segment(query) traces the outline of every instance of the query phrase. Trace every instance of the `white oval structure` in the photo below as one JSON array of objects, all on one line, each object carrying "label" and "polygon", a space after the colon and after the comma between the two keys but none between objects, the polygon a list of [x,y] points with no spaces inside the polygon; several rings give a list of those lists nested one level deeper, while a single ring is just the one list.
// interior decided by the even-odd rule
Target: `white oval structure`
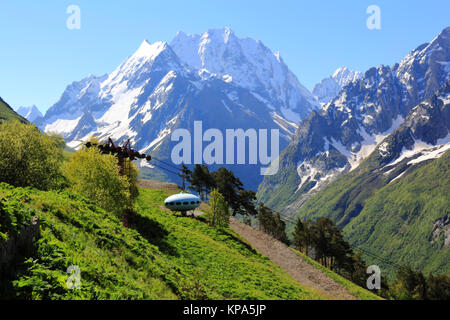
[{"label": "white oval structure", "polygon": [[184,193],[180,193],[178,194],[172,195],[165,199],[164,203],[165,207],[172,211],[179,211],[183,213],[185,213],[190,210],[193,210],[200,206],[201,203],[200,198],[192,194]]}]

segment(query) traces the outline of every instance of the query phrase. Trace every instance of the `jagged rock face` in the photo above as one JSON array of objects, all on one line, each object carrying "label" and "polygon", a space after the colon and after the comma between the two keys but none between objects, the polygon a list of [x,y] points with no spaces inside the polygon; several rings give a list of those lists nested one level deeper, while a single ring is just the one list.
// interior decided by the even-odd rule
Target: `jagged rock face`
[{"label": "jagged rock face", "polygon": [[450,218],[448,215],[438,220],[433,224],[433,230],[430,237],[430,242],[432,243],[436,243],[438,242],[440,237],[444,237],[444,248],[448,248],[450,245]]},{"label": "jagged rock face", "polygon": [[[224,129],[280,129],[280,148],[284,148],[294,134],[297,127],[297,122],[319,106],[312,95],[300,84],[278,55],[274,54],[260,42],[250,39],[239,39],[229,29],[211,30],[202,35],[188,36],[180,33],[170,44],[162,42],[151,44],[145,40],[136,52],[128,58],[112,73],[100,77],[90,76],[68,86],[58,102],[49,109],[43,119],[37,123],[42,130],[61,133],[70,147],[77,147],[92,134],[102,139],[110,137],[119,142],[130,139],[134,148],[146,153],[157,154],[162,160],[169,160],[174,143],[170,141],[171,133],[178,128],[192,130],[194,121],[202,121],[204,131],[210,128]],[[242,174],[241,179],[254,190],[262,179],[258,167],[234,166],[233,170]]]},{"label": "jagged rock face", "polygon": [[309,91],[300,84],[295,76],[284,63],[279,53],[272,53],[262,42],[247,38],[240,39],[228,28],[214,30],[209,30],[201,35],[189,35],[179,32],[170,45],[183,62],[187,64],[190,68],[200,70],[205,69],[212,73],[223,76],[226,80],[254,92],[285,118],[294,122],[299,122],[309,114],[318,104]]},{"label": "jagged rock face", "polygon": [[394,71],[402,84],[404,84],[410,95],[412,100],[412,104],[416,105],[437,91],[444,82],[450,78],[450,63],[449,59],[450,53],[450,27],[446,27],[432,42],[423,44],[414,50],[397,65],[393,67]]},{"label": "jagged rock face", "polygon": [[[295,136],[280,158],[281,167],[277,175],[265,178],[259,189],[258,195],[265,201],[284,210],[291,210],[288,205],[297,202],[296,209],[304,197],[315,192],[338,175],[354,169],[375,150],[376,146],[402,123],[412,108],[436,92],[449,78],[450,55],[447,49],[450,45],[449,28],[447,28],[429,44],[421,46],[406,57],[400,65],[395,65],[392,69],[386,65],[370,69],[358,80],[352,81],[342,88],[338,95],[322,107],[320,111],[314,112],[300,124]],[[411,124],[411,130],[425,139],[427,135],[429,143],[436,144],[438,135],[421,128],[420,124],[424,118],[414,116],[406,121],[417,121]],[[441,123],[433,123],[433,131],[439,132],[440,138],[447,135],[446,127]],[[295,175],[287,185],[283,180],[290,175]],[[425,112],[425,105],[417,108],[417,112]],[[329,159],[325,170],[323,165],[324,157]],[[446,86],[443,86],[439,94],[445,94]],[[427,112],[438,112],[434,109]],[[440,115],[445,119],[446,115]]]},{"label": "jagged rock face", "polygon": [[421,103],[417,106],[413,108],[403,125],[410,128],[412,135],[415,139],[419,139],[429,144],[438,144],[438,140],[446,137],[450,128],[450,80],[447,81],[431,98]]},{"label": "jagged rock face", "polygon": [[405,159],[417,158],[430,150],[435,152],[436,157],[447,150],[450,139],[450,79],[442,85],[442,87],[429,98],[418,105],[410,111],[403,124],[382,142],[377,148],[378,153],[374,153],[371,157],[378,166],[386,166],[391,167]]}]

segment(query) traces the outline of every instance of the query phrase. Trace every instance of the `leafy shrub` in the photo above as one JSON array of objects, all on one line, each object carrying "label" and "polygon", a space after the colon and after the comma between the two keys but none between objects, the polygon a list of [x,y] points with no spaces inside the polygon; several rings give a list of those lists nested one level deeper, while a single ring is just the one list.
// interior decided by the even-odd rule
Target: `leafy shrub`
[{"label": "leafy shrub", "polygon": [[128,178],[120,175],[116,156],[101,154],[99,150],[95,148],[88,149],[84,148],[76,152],[64,166],[64,173],[73,191],[94,201],[102,208],[119,216],[123,214],[124,211],[130,203],[131,199],[130,188],[130,182]]},{"label": "leafy shrub", "polygon": [[0,125],[0,181],[10,184],[17,187],[24,187],[29,186],[44,190],[52,189],[58,185],[61,177],[60,170],[60,165],[62,161],[62,150],[57,147],[56,139],[50,137],[42,133],[33,125],[28,125],[16,121],[12,122],[2,122]]},{"label": "leafy shrub", "polygon": [[225,227],[229,226],[230,212],[228,207],[228,203],[225,200],[223,196],[218,190],[214,189],[211,193],[208,201],[209,207],[208,211],[206,213],[206,217],[209,222],[214,226],[221,227]]}]

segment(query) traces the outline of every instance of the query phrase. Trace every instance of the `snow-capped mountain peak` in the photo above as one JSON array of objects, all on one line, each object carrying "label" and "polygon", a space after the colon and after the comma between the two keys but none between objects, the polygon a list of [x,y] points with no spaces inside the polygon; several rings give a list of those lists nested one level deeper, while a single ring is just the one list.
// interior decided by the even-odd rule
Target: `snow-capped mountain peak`
[{"label": "snow-capped mountain peak", "polygon": [[319,83],[315,85],[312,92],[314,96],[316,96],[320,103],[325,104],[338,95],[339,91],[346,85],[361,78],[362,74],[361,72],[351,70],[346,67],[340,67],[330,76],[324,79]]},{"label": "snow-capped mountain peak", "polygon": [[[135,148],[146,153],[158,153],[160,158],[168,160],[170,156],[171,133],[178,128],[192,129],[194,121],[202,121],[204,128],[218,128],[225,130],[231,127],[246,129],[280,129],[280,147],[284,147],[293,135],[298,124],[310,111],[320,106],[308,90],[303,87],[278,54],[274,53],[259,41],[248,38],[238,38],[229,27],[209,30],[194,36],[179,31],[171,43],[143,41],[134,53],[127,58],[112,72],[102,77],[91,76],[68,86],[57,103],[49,109],[39,127],[46,131],[54,131],[62,134],[70,147],[77,147],[92,135],[105,139],[109,137],[119,142],[129,139]],[[261,176],[255,174],[257,166],[250,168],[234,168],[243,172],[242,179],[255,188]]]},{"label": "snow-capped mountain peak", "polygon": [[[420,155],[415,162],[440,155],[448,148],[449,136],[450,40],[450,28],[446,28],[433,40],[416,48],[399,63],[391,67],[382,65],[368,69],[363,75],[353,74],[346,68],[339,69],[319,84],[313,92],[320,97],[319,93],[328,99],[336,93],[329,89],[339,88],[338,93],[327,102],[319,112],[314,112],[300,124],[287,150],[280,158],[280,162],[289,164],[279,170],[278,176],[266,177],[260,188],[263,201],[272,201],[284,204],[293,202],[285,207],[296,211],[305,199],[342,173],[352,170],[358,170],[365,166],[391,163],[402,156]],[[278,189],[285,176],[298,174],[297,183],[290,185],[288,190],[284,184],[282,196]],[[340,90],[339,80],[347,83]],[[271,198],[274,192],[276,199]]]},{"label": "snow-capped mountain peak", "polygon": [[361,78],[362,74],[361,72],[351,70],[344,66],[339,68],[333,73],[332,78],[335,79],[338,84],[342,87],[346,85],[351,82],[352,82]]},{"label": "snow-capped mountain peak", "polygon": [[32,122],[33,122],[38,119],[43,117],[43,116],[39,109],[34,105],[33,106],[27,107],[20,107],[15,111],[29,121]]},{"label": "snow-capped mountain peak", "polygon": [[144,57],[149,59],[153,59],[166,49],[168,45],[166,42],[159,41],[152,44],[146,40],[144,40],[141,44],[137,51],[133,54],[133,57],[137,58]]},{"label": "snow-capped mountain peak", "polygon": [[[429,43],[422,44],[410,53],[398,64],[393,67],[399,80],[406,86],[407,90],[416,104],[423,100],[426,97],[432,95],[435,91],[439,89],[439,85],[450,78],[450,27],[447,27],[436,37]],[[419,89],[419,83],[425,84]]]},{"label": "snow-capped mountain peak", "polygon": [[211,29],[200,35],[188,35],[180,31],[170,44],[170,45],[183,62],[193,69],[205,69],[220,76],[229,75],[235,85],[245,88],[257,93],[261,97],[274,105],[280,106],[280,113],[290,120],[297,123],[302,119],[312,110],[318,107],[318,103],[308,90],[301,85],[296,77],[283,62],[279,54],[275,54],[260,41],[249,38],[238,38],[230,28]]}]

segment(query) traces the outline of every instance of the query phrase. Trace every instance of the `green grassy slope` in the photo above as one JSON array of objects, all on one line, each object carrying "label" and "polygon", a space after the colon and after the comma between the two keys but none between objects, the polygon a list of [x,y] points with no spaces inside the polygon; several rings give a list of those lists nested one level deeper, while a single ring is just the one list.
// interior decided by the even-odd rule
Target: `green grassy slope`
[{"label": "green grassy slope", "polygon": [[[0,184],[0,246],[26,235],[24,228],[35,215],[40,218],[40,236],[33,247],[22,251],[22,255],[16,256],[2,276],[0,296],[42,299],[187,299],[319,299],[326,298],[313,290],[302,287],[283,270],[266,258],[255,251],[230,229],[221,231],[210,227],[200,220],[187,217],[176,217],[158,206],[167,195],[164,191],[142,189],[136,205],[136,229],[125,228],[117,218],[99,208],[92,202],[67,192],[45,192],[32,189],[13,188],[5,184]],[[66,272],[69,265],[78,265],[81,271],[81,290],[68,290],[66,283],[68,276]]]},{"label": "green grassy slope", "polygon": [[445,234],[444,229],[437,233],[433,242],[433,231],[438,220],[448,218],[450,213],[450,199],[449,195],[450,187],[450,151],[442,157],[387,185],[379,190],[367,200],[360,214],[349,223],[343,231],[350,242],[381,255],[400,264],[410,265],[414,268],[426,271],[446,274],[450,274],[450,246],[445,247]]},{"label": "green grassy slope", "polygon": [[[446,273],[450,272],[450,248],[444,248],[444,238],[442,234],[437,242],[430,243],[435,221],[449,216],[450,200],[448,193],[450,186],[449,166],[450,162],[450,151],[440,158],[428,163],[424,162],[416,168],[407,170],[401,178],[391,182],[365,162],[361,169],[342,176],[327,186],[303,205],[297,215],[304,219],[324,216],[332,219],[340,226],[344,228],[344,234],[351,244],[361,246],[370,252],[381,256],[399,264],[404,264],[427,271]],[[395,269],[369,257],[364,257],[368,262],[380,264],[390,277],[395,273]]]},{"label": "green grassy slope", "polygon": [[302,181],[297,173],[297,164],[288,160],[294,159],[299,147],[297,144],[292,143],[281,152],[279,159],[281,160],[288,159],[284,162],[281,162],[277,174],[269,176],[265,176],[257,191],[257,196],[258,200],[264,203],[271,208],[278,210],[290,204],[298,198],[303,192],[307,192],[309,190],[297,190],[299,184]]},{"label": "green grassy slope", "polygon": [[8,121],[17,120],[21,122],[26,123],[29,122],[24,118],[15,112],[0,96],[0,121],[4,120]]}]

